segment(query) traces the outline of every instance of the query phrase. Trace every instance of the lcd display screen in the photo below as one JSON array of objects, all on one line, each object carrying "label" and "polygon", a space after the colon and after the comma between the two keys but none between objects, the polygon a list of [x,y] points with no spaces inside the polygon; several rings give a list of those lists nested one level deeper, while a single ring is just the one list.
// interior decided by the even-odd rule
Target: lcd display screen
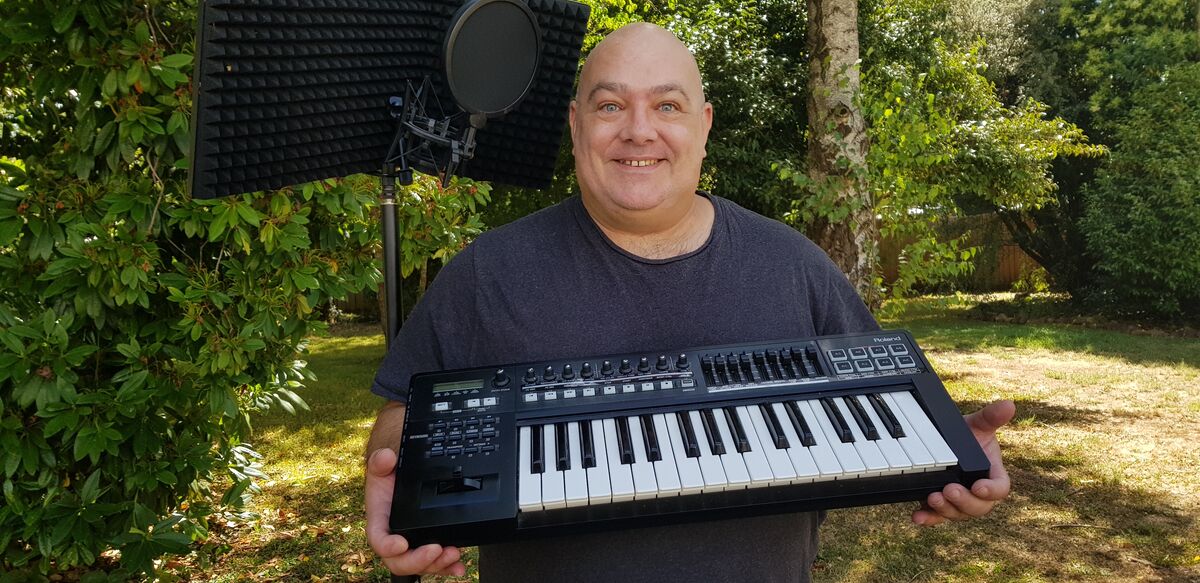
[{"label": "lcd display screen", "polygon": [[432,392],[435,394],[454,391],[461,391],[478,390],[483,388],[483,380],[478,379],[473,380],[459,381],[453,382],[435,383],[432,388]]}]

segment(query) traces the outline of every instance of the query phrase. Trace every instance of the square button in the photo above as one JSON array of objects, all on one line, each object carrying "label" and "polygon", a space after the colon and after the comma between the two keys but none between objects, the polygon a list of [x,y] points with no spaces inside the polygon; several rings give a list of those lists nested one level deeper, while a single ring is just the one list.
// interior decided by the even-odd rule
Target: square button
[{"label": "square button", "polygon": [[636,389],[634,384],[623,384],[622,387],[622,392],[625,393],[630,393],[635,392]]},{"label": "square button", "polygon": [[828,353],[830,360],[836,362],[840,361],[844,361],[848,359],[848,355],[844,349],[833,349],[828,351]]},{"label": "square button", "polygon": [[916,367],[915,361],[912,356],[903,355],[896,357],[896,362],[900,368],[911,368]]},{"label": "square button", "polygon": [[660,384],[660,388],[664,390],[671,389],[675,388],[674,387],[674,382],[672,381],[662,381]]},{"label": "square button", "polygon": [[587,388],[582,389],[582,396],[586,397],[590,397],[595,396],[597,390],[593,387]]},{"label": "square button", "polygon": [[611,395],[616,394],[617,390],[616,386],[604,386],[603,389],[603,394],[607,395]]},{"label": "square button", "polygon": [[528,393],[524,395],[524,402],[536,402],[538,399],[538,393]]},{"label": "square button", "polygon": [[481,406],[481,399],[476,398],[466,400],[466,407],[471,408],[476,408]]},{"label": "square button", "polygon": [[434,408],[433,406],[434,411],[448,411],[450,407],[450,402],[438,402],[434,403]]},{"label": "square button", "polygon": [[909,354],[908,347],[904,344],[892,344],[888,346],[889,353],[894,356],[901,355]]},{"label": "square button", "polygon": [[834,363],[836,372],[841,374],[850,373],[854,372],[853,366],[850,362],[846,361],[842,361]]},{"label": "square button", "polygon": [[880,370],[892,370],[896,368],[895,364],[892,358],[886,357],[881,358],[876,358],[875,363],[876,367]]},{"label": "square button", "polygon": [[563,390],[563,398],[576,398],[577,394],[576,390],[573,389]]},{"label": "square button", "polygon": [[644,383],[641,383],[641,390],[644,391],[653,391],[655,388],[654,383],[648,382]]},{"label": "square button", "polygon": [[870,371],[874,370],[874,366],[872,361],[863,359],[865,360],[856,360],[854,363],[856,371],[861,372]]},{"label": "square button", "polygon": [[856,347],[850,349],[849,353],[851,358],[856,359],[865,359],[868,355],[866,349],[862,347]]},{"label": "square button", "polygon": [[873,357],[884,357],[888,356],[888,352],[885,347],[876,345],[869,347],[870,352]]},{"label": "square button", "polygon": [[557,393],[554,391],[548,391],[543,394],[543,400],[547,401],[552,400],[557,400]]},{"label": "square button", "polygon": [[498,398],[494,397],[483,398],[483,406],[496,406],[498,403]]},{"label": "square button", "polygon": [[689,378],[681,379],[680,386],[683,388],[690,388],[694,387],[695,383],[693,379]]}]

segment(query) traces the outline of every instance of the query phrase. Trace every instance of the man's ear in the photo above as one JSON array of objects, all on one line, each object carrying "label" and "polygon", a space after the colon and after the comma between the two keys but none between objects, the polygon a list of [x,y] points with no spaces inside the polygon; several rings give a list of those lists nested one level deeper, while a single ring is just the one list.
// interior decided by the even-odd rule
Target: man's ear
[{"label": "man's ear", "polygon": [[708,136],[712,126],[713,120],[713,105],[709,102],[705,102],[702,111],[702,117],[703,145],[702,147],[703,157],[707,157],[707,146]]},{"label": "man's ear", "polygon": [[569,125],[571,132],[572,137],[574,140],[576,125],[577,100],[571,100],[569,107]]}]

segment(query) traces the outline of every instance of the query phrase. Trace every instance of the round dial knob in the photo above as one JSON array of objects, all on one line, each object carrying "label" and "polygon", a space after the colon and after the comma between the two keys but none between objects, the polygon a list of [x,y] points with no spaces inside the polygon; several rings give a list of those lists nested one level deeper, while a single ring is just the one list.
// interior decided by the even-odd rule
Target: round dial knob
[{"label": "round dial knob", "polygon": [[606,360],[602,362],[601,374],[605,376],[611,376],[613,373],[613,366],[611,361]]},{"label": "round dial knob", "polygon": [[689,363],[686,354],[680,354],[677,358],[676,364],[676,368],[681,370],[685,370],[689,368]]},{"label": "round dial knob", "polygon": [[621,374],[628,374],[633,371],[629,360],[624,358],[621,362],[620,369],[619,369]]},{"label": "round dial knob", "polygon": [[534,368],[528,368],[522,380],[527,384],[537,383],[538,378],[537,374]]},{"label": "round dial knob", "polygon": [[543,373],[543,380],[549,382],[555,380],[557,376],[553,366],[547,366]]},{"label": "round dial knob", "polygon": [[505,373],[504,369],[498,369],[495,374],[492,381],[493,385],[497,387],[503,387],[509,384],[510,380],[506,373]]},{"label": "round dial knob", "polygon": [[656,365],[656,369],[660,371],[664,371],[668,370],[669,366],[667,358],[665,355],[660,355],[657,359]]},{"label": "round dial knob", "polygon": [[566,380],[574,379],[575,375],[573,368],[571,364],[567,364],[563,366],[562,379]]},{"label": "round dial knob", "polygon": [[639,361],[638,370],[642,373],[649,372],[650,368],[649,362],[647,357],[641,357]]}]

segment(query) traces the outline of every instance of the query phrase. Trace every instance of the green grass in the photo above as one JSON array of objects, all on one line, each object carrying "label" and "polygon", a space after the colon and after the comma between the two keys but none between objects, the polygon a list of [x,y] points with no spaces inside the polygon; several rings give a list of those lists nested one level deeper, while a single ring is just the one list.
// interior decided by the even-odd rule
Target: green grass
[{"label": "green grass", "polygon": [[[822,529],[822,548],[814,574],[818,582],[917,582],[1200,581],[1200,449],[1192,442],[1200,437],[1200,339],[1145,335],[1062,324],[1015,325],[971,318],[972,299],[913,299],[904,313],[884,319],[884,326],[911,329],[946,382],[948,390],[965,411],[999,397],[1017,401],[1018,419],[1001,433],[1006,462],[1014,482],[1014,495],[986,519],[921,529],[909,523],[912,503],[833,511]],[[380,399],[369,394],[370,383],[384,348],[375,328],[359,326],[312,342],[309,365],[319,378],[300,393],[312,408],[293,416],[278,411],[256,418],[256,442],[269,478],[253,504],[259,520],[216,529],[213,541],[230,546],[211,568],[201,568],[198,557],[174,563],[172,573],[197,581],[382,581],[387,579],[365,543],[361,507],[361,452]]]}]

